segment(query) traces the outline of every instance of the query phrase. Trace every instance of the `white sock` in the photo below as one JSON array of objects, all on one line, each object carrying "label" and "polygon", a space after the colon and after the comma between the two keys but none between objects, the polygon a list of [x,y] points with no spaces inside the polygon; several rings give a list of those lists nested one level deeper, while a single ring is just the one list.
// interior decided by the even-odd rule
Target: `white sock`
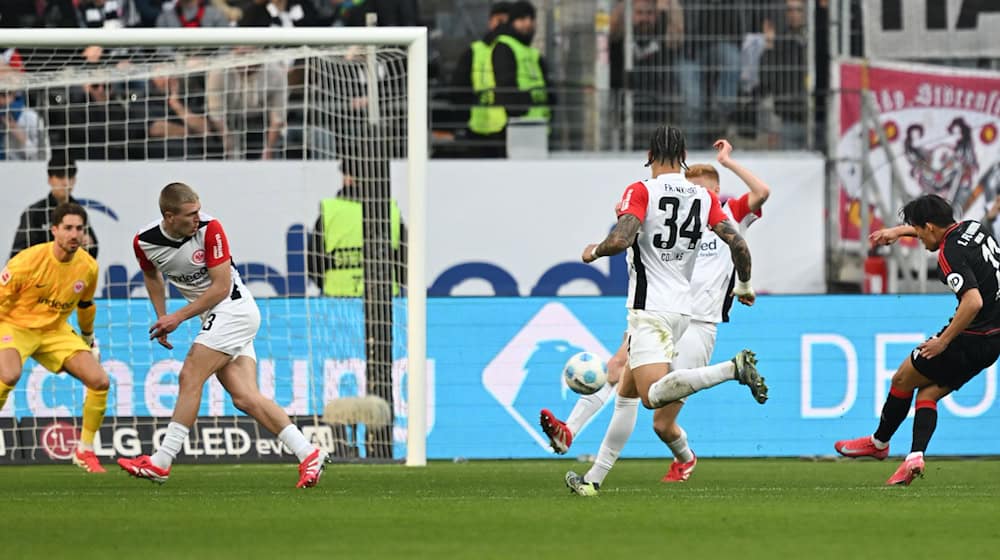
[{"label": "white sock", "polygon": [[300,462],[306,459],[315,449],[315,448],[304,435],[295,424],[290,424],[282,429],[278,436],[279,440],[295,454]]},{"label": "white sock", "polygon": [[80,439],[77,446],[78,450],[85,451],[93,451],[94,447],[93,443],[86,443],[81,439]]},{"label": "white sock", "polygon": [[875,447],[880,450],[885,448],[888,447],[889,443],[887,442],[883,442],[879,440],[873,436],[871,436],[871,439]]},{"label": "white sock", "polygon": [[696,368],[672,371],[651,385],[648,394],[650,404],[655,408],[688,396],[696,392],[736,378],[736,371],[735,364],[730,361]]},{"label": "white sock", "polygon": [[170,422],[167,427],[167,430],[159,448],[151,457],[151,462],[156,466],[162,469],[168,469],[180,451],[189,433],[189,428],[177,422]]},{"label": "white sock", "polygon": [[601,389],[592,395],[580,396],[566,421],[567,426],[575,437],[582,428],[604,405],[614,392],[615,388],[611,383],[606,383]]},{"label": "white sock", "polygon": [[916,452],[911,452],[906,456],[905,460],[911,460],[917,458],[923,458],[924,453],[920,451],[914,451]]},{"label": "white sock", "polygon": [[615,402],[614,412],[594,464],[584,477],[585,481],[601,484],[613,466],[633,431],[635,426],[640,399],[623,397],[619,395]]},{"label": "white sock", "polygon": [[688,443],[686,431],[681,428],[681,435],[676,439],[667,443],[677,461],[683,463],[690,462],[694,457],[688,445]]}]

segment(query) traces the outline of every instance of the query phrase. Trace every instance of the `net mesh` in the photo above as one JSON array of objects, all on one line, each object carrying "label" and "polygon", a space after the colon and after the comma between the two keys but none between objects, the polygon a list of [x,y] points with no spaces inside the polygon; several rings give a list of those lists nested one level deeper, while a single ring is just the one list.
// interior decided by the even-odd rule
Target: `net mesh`
[{"label": "net mesh", "polygon": [[[173,181],[187,182],[201,195],[203,211],[219,219],[230,238],[235,267],[261,307],[262,323],[255,342],[260,390],[278,403],[309,436],[343,460],[394,460],[405,456],[406,260],[405,224],[391,195],[390,160],[406,156],[406,52],[391,47],[148,47],[71,49],[19,48],[0,72],[0,89],[5,95],[2,169],[20,193],[3,214],[4,235],[18,231],[33,243],[48,240],[48,222],[19,223],[21,211],[36,201],[46,214],[45,160],[61,170],[73,162],[78,169],[72,196],[89,210],[93,245],[101,270],[96,330],[104,366],[113,381],[106,419],[97,440],[97,454],[103,458],[151,453],[160,442],[176,399],[178,375],[186,350],[203,324],[194,318],[172,335],[173,353],[149,341],[147,331],[155,320],[132,249],[133,236],[140,227],[159,217],[156,202],[160,188]],[[29,358],[18,385],[0,414],[5,461],[65,460],[79,435],[84,389],[68,376],[51,374]],[[214,376],[206,385],[196,426],[177,461],[287,459],[289,454],[272,435],[239,412]],[[173,289],[167,310],[180,308],[185,303]]]}]

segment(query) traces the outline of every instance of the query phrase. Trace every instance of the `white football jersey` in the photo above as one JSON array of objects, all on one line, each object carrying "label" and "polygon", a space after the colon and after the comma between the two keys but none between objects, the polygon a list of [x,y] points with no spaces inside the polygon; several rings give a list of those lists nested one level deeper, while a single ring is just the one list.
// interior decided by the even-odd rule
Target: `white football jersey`
[{"label": "white football jersey", "polygon": [[[163,229],[159,220],[147,224],[136,235],[133,242],[133,249],[142,270],[158,269],[180,292],[187,301],[193,301],[212,284],[207,270],[224,262],[232,263],[228,240],[219,221],[204,213],[199,213],[199,229],[194,236],[181,239],[170,238]],[[230,298],[222,302],[249,298],[250,294],[243,284],[234,265],[231,272],[233,285]]]},{"label": "white football jersey", "polygon": [[618,217],[628,213],[636,216],[642,224],[637,236],[627,253],[630,266],[627,308],[653,311],[670,312],[690,315],[692,310],[690,282],[701,239],[707,227],[712,227],[726,219],[715,194],[689,181],[681,173],[669,173],[629,185],[617,207]]},{"label": "white football jersey", "polygon": [[[728,314],[733,302],[731,294],[735,280],[735,272],[731,257],[731,249],[715,233],[710,230],[704,234],[700,243],[698,258],[691,281],[691,291],[693,299],[692,319],[712,323],[729,322]],[[731,199],[722,205],[723,210],[737,226],[740,234],[744,235],[748,227],[760,217],[760,213],[749,211],[749,192],[740,197]]]}]

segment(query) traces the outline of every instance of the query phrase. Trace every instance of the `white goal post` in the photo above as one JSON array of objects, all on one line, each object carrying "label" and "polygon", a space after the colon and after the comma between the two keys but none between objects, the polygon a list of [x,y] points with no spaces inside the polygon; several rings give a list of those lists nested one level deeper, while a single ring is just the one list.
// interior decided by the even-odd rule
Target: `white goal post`
[{"label": "white goal post", "polygon": [[[380,46],[406,49],[406,158],[408,191],[406,195],[407,240],[406,263],[406,379],[407,403],[406,466],[422,466],[426,464],[427,415],[426,328],[426,220],[425,183],[428,152],[427,33],[426,28],[367,28],[229,28],[167,29],[157,28],[105,30],[95,29],[30,29],[0,30],[0,46],[24,49],[47,48],[82,48],[93,45],[103,47],[178,48],[248,46],[263,48]],[[369,97],[369,107],[375,110],[374,101]]]}]

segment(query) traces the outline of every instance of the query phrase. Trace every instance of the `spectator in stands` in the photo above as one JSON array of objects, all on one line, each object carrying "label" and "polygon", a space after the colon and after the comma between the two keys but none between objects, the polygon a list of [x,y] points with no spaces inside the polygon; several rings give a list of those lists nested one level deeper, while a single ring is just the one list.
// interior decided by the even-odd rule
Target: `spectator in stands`
[{"label": "spectator in stands", "polygon": [[186,80],[157,73],[149,82],[145,97],[129,103],[130,121],[144,123],[145,129],[144,154],[137,154],[140,159],[205,159],[206,145],[212,134],[208,119],[205,114],[203,96],[193,95]]},{"label": "spectator in stands", "polygon": [[103,160],[118,160],[125,159],[126,123],[126,112],[123,104],[118,100],[111,98],[110,84],[99,82],[85,84],[80,88],[71,88],[70,93],[69,122],[69,143],[73,159]]},{"label": "spectator in stands", "polygon": [[653,129],[668,120],[669,110],[679,95],[677,66],[684,62],[681,53],[684,35],[683,13],[679,1],[634,0],[632,17],[633,35],[632,53],[633,59],[633,69],[626,78],[624,68],[625,64],[624,1],[617,3],[611,14],[611,41],[609,46],[610,64],[610,83],[613,90],[621,91],[626,87],[633,92],[633,119],[634,125],[633,146],[639,148],[647,143]]},{"label": "spectator in stands", "polygon": [[[321,23],[317,10],[310,0],[271,0],[255,3],[244,12],[244,18],[252,18],[267,22],[268,27],[296,27],[315,26]],[[240,26],[248,26],[244,21]]]},{"label": "spectator in stands", "polygon": [[[483,91],[479,95],[479,107],[489,104],[494,111],[485,111],[471,114],[470,131],[491,141],[480,148],[480,157],[507,157],[506,142],[508,119],[512,117],[532,118],[546,121],[550,121],[552,96],[549,91],[545,63],[538,49],[531,46],[535,31],[535,7],[527,0],[519,0],[511,5],[508,23],[501,26],[490,56],[492,72],[473,73],[473,80],[481,80],[475,89]],[[493,88],[492,96],[488,93],[492,84]]]},{"label": "spectator in stands", "polygon": [[806,88],[807,44],[804,0],[786,0],[784,17],[776,28],[766,28],[766,45],[761,60],[761,82],[763,94],[773,99],[774,114],[781,120],[776,130],[771,130],[770,141],[771,147],[798,148],[806,146],[806,126],[808,93]]},{"label": "spectator in stands", "polygon": [[124,5],[122,18],[126,27],[154,27],[164,4],[163,0],[122,0]]},{"label": "spectator in stands", "polygon": [[123,24],[121,7],[118,0],[80,0],[77,5],[78,21],[80,26],[88,28],[121,28]]},{"label": "spectator in stands", "polygon": [[[67,202],[80,203],[70,195],[76,184],[77,167],[73,161],[66,158],[65,153],[58,151],[48,163],[48,183],[51,191],[48,196],[30,205],[21,215],[18,228],[15,234],[10,257],[31,246],[52,241],[52,237],[49,225],[51,211],[60,204]],[[96,236],[88,223],[86,228],[82,246],[95,259],[98,254],[98,245]]]},{"label": "spectator in stands", "polygon": [[[711,138],[730,135],[724,129],[736,107],[740,74],[740,49],[746,29],[744,9],[739,0],[698,0],[684,3],[685,17],[685,55],[690,66],[685,66],[680,81],[683,92],[686,119],[684,128],[689,144],[695,146],[703,145]],[[710,97],[706,98],[707,86],[714,82]],[[708,115],[704,113],[702,107],[710,107]],[[713,124],[706,127],[706,120]]]},{"label": "spectator in stands", "polygon": [[41,118],[35,110],[26,106],[24,95],[19,92],[9,90],[0,92],[0,159],[11,160],[33,160],[44,159],[45,155],[44,128]]},{"label": "spectator in stands", "polygon": [[0,4],[0,28],[20,28],[35,27],[39,25],[41,21],[37,8],[36,0],[3,0]]},{"label": "spectator in stands", "polygon": [[[0,90],[0,159],[11,160],[33,160],[45,158],[44,126],[41,118],[35,110],[27,106],[26,98],[22,91],[11,90]],[[0,63],[0,77],[10,74],[17,74],[16,70]]]},{"label": "spectator in stands", "polygon": [[73,0],[47,0],[42,17],[42,24],[46,27],[80,27],[79,18],[77,10]]},{"label": "spectator in stands", "polygon": [[465,128],[454,133],[446,130],[443,134],[453,134],[453,142],[443,155],[447,157],[501,157],[497,147],[503,140],[499,133],[486,130],[490,112],[503,111],[498,107],[494,107],[495,92],[489,81],[492,76],[484,75],[492,55],[491,51],[500,33],[504,30],[509,18],[511,3],[502,1],[491,4],[487,24],[487,30],[481,39],[475,40],[459,59],[452,74],[450,102],[456,110],[446,118],[449,122],[466,124]]},{"label": "spectator in stands", "polygon": [[[268,159],[280,157],[281,142],[285,127],[288,95],[288,80],[285,66],[277,62],[251,63],[244,66],[209,71],[206,80],[206,96],[209,119],[216,130],[222,131],[226,159]],[[250,47],[235,47],[232,52],[234,57],[253,56],[257,49]]]},{"label": "spectator in stands", "polygon": [[420,26],[419,12],[417,0],[328,0],[333,7],[332,14],[329,21],[330,25],[355,27],[366,25],[366,18],[368,13],[374,13],[377,17],[377,25],[381,27],[406,26]]},{"label": "spectator in stands", "polygon": [[230,26],[230,19],[206,0],[177,0],[173,7],[162,11],[156,21],[156,27],[169,28],[226,27]]}]

